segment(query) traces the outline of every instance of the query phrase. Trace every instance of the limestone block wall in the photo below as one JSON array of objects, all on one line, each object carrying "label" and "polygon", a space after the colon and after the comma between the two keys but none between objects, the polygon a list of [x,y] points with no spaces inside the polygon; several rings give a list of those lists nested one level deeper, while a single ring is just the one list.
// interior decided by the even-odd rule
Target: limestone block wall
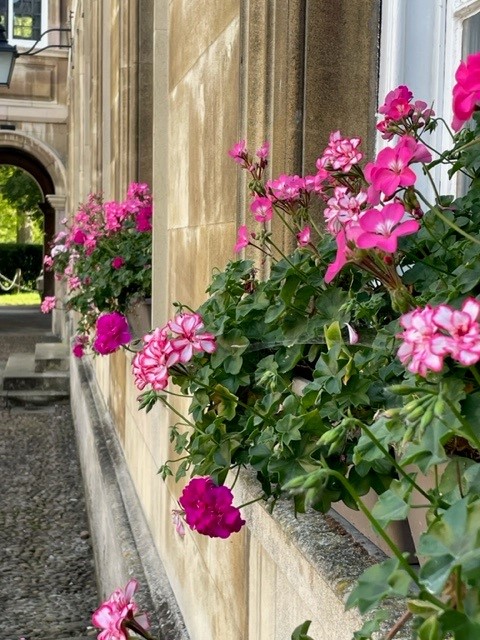
[{"label": "limestone block wall", "polygon": [[[379,1],[315,0],[149,0],[127,3],[116,0],[89,0],[89,11],[78,12],[77,56],[71,82],[70,147],[71,206],[97,187],[109,198],[122,196],[129,180],[151,179],[155,204],[153,309],[155,325],[163,324],[173,313],[172,302],[179,300],[194,308],[202,302],[213,268],[222,267],[233,254],[236,230],[248,214],[245,181],[226,153],[233,143],[245,137],[254,149],[268,138],[272,144],[272,174],[310,172],[332,129],[340,128],[347,135],[363,135],[367,148],[372,146],[373,134],[369,121],[374,112]],[[167,426],[175,421],[166,409],[157,406],[149,415],[139,411],[130,368],[131,354],[120,353],[93,362],[94,379],[106,404],[155,547],[161,559],[192,640],[289,640],[292,630],[306,618],[314,620],[310,633],[317,640],[350,638],[359,621],[354,614],[343,615],[344,594],[355,572],[369,561],[363,554],[347,556],[352,545],[320,519],[308,520],[298,528],[287,506],[272,519],[258,503],[245,509],[248,526],[226,541],[212,540],[189,532],[183,541],[176,534],[170,518],[183,483],[163,482],[156,471],[172,454]],[[255,498],[255,487],[247,477],[236,485],[236,504]],[[328,539],[338,551],[329,546],[328,558],[317,562]],[[310,537],[309,527],[316,528],[313,547],[300,543]],[[138,38],[148,44],[138,52],[135,42]],[[285,242],[280,229],[274,229],[280,242]],[[342,569],[341,559],[348,556],[350,560]],[[138,68],[139,59],[147,66]]]}]

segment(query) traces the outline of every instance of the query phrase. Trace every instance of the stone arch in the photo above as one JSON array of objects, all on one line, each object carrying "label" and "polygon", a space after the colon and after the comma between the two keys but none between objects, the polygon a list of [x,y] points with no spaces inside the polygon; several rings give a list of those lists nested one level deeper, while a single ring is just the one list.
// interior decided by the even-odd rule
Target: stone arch
[{"label": "stone arch", "polygon": [[[0,130],[0,164],[10,164],[25,170],[35,179],[43,195],[44,201],[39,205],[44,215],[44,252],[46,251],[54,236],[61,226],[61,221],[65,215],[66,187],[66,170],[57,153],[45,143],[29,135],[22,132]],[[47,272],[44,277],[44,295],[54,295],[55,289],[53,274]]]}]

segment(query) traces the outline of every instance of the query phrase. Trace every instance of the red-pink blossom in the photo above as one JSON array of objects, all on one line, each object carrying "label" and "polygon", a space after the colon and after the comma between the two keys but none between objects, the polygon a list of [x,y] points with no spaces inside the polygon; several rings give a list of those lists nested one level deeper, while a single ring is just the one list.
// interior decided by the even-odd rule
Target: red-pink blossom
[{"label": "red-pink blossom", "polygon": [[270,145],[268,141],[265,141],[262,145],[256,152],[257,157],[261,160],[265,161],[268,157],[270,148]]},{"label": "red-pink blossom", "polygon": [[318,170],[326,170],[331,169],[338,171],[349,172],[353,166],[359,163],[364,156],[358,149],[361,143],[361,138],[343,138],[339,130],[330,134],[329,142],[322,155],[317,161],[316,165]]},{"label": "red-pink blossom", "polygon": [[297,175],[292,176],[283,174],[276,179],[267,181],[266,186],[267,192],[274,201],[293,202],[297,201],[301,196],[303,191],[305,190],[305,179]]},{"label": "red-pink blossom", "polygon": [[237,235],[237,240],[234,249],[235,253],[239,252],[249,244],[249,232],[247,226],[241,225],[238,230]]},{"label": "red-pink blossom", "polygon": [[304,227],[296,234],[298,245],[302,247],[308,246],[310,242],[311,236],[311,229],[308,225]]},{"label": "red-pink blossom", "polygon": [[135,218],[136,231],[141,233],[146,232],[150,232],[152,229],[152,220],[153,208],[151,204],[147,204],[139,208],[138,212],[136,213]]},{"label": "red-pink blossom", "polygon": [[72,239],[75,244],[84,245],[87,238],[87,236],[85,232],[81,229],[76,229],[73,234]]},{"label": "red-pink blossom", "polygon": [[452,123],[452,127],[456,132],[462,127],[464,123],[470,119],[475,109],[480,103],[480,52],[467,56],[467,60],[461,62],[456,72],[455,77],[457,81],[453,89],[453,111],[454,115]]},{"label": "red-pink blossom", "polygon": [[195,313],[185,313],[178,315],[167,323],[168,329],[177,336],[170,338],[170,343],[172,352],[169,358],[169,366],[177,362],[186,363],[190,361],[195,352],[200,353],[200,352],[213,353],[216,349],[216,340],[214,335],[210,333],[200,333],[204,326],[203,321],[200,315]]},{"label": "red-pink blossom", "polygon": [[72,352],[74,356],[78,358],[83,358],[84,354],[85,347],[83,343],[79,341],[75,341],[72,347]]},{"label": "red-pink blossom", "polygon": [[179,502],[185,513],[185,520],[189,527],[204,535],[212,537],[227,538],[234,532],[238,532],[245,523],[241,516],[239,509],[232,505],[233,495],[230,489],[222,485],[216,485],[210,477],[198,477],[192,479],[184,489]]},{"label": "red-pink blossom", "polygon": [[396,253],[399,236],[409,235],[418,231],[420,227],[419,223],[412,219],[401,222],[405,215],[405,211],[403,205],[398,203],[390,203],[379,209],[370,209],[364,212],[358,223],[363,232],[356,238],[356,243],[358,247],[363,249],[376,248],[389,253]]},{"label": "red-pink blossom", "polygon": [[118,312],[111,312],[100,316],[97,320],[96,325],[96,336],[93,345],[94,349],[102,355],[106,355],[115,351],[122,345],[130,342],[132,338],[128,325],[127,318]]},{"label": "red-pink blossom", "polygon": [[120,256],[116,256],[116,257],[112,259],[111,264],[112,268],[116,270],[120,269],[125,263],[125,259],[124,258]]},{"label": "red-pink blossom", "polygon": [[327,284],[331,282],[341,270],[355,255],[356,243],[356,239],[362,230],[357,224],[352,224],[342,229],[336,236],[337,248],[336,258],[328,267],[324,279]]},{"label": "red-pink blossom", "polygon": [[51,269],[53,266],[54,262],[52,257],[48,255],[45,255],[43,261],[44,266],[48,269]]},{"label": "red-pink blossom", "polygon": [[138,583],[134,578],[127,583],[125,589],[116,589],[110,596],[92,615],[92,623],[98,628],[103,629],[96,638],[99,640],[126,640],[130,637],[126,623],[130,621],[145,631],[149,629],[149,623],[146,614],[138,614],[138,607],[133,598],[135,592],[138,587]]},{"label": "red-pink blossom", "polygon": [[246,147],[246,140],[241,140],[232,146],[233,147],[228,151],[228,155],[238,164],[242,164],[245,159],[247,154]]},{"label": "red-pink blossom", "polygon": [[250,205],[250,209],[254,215],[254,219],[258,222],[267,222],[272,219],[273,211],[273,206],[271,201],[269,198],[262,196],[257,196]]},{"label": "red-pink blossom", "polygon": [[378,109],[379,113],[386,115],[390,120],[400,120],[412,114],[414,110],[413,106],[410,102],[413,97],[413,94],[407,86],[402,85],[389,92],[385,98],[385,103]]},{"label": "red-pink blossom", "polygon": [[42,302],[40,306],[40,308],[41,312],[45,314],[49,313],[55,308],[56,302],[56,297],[54,296],[46,296]]}]

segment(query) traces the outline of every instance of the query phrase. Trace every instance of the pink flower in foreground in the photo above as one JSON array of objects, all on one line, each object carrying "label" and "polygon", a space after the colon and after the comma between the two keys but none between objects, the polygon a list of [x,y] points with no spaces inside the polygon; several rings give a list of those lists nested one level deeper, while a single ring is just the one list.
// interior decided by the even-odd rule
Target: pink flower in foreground
[{"label": "pink flower in foreground", "polygon": [[355,195],[344,186],[335,187],[333,196],[327,202],[327,206],[324,211],[324,216],[327,222],[327,229],[332,235],[336,235],[344,226],[358,222],[363,206],[367,200],[367,194],[362,191]]},{"label": "pink flower in foreground", "polygon": [[267,222],[272,219],[273,211],[273,206],[271,201],[269,198],[262,196],[257,196],[252,202],[250,206],[250,210],[252,211],[255,220],[259,222]]},{"label": "pink flower in foreground", "polygon": [[311,237],[311,229],[309,226],[305,226],[304,228],[300,230],[300,232],[296,235],[298,243],[299,246],[304,247],[309,245]]},{"label": "pink flower in foreground", "polygon": [[256,152],[257,157],[261,160],[266,160],[268,156],[270,148],[269,142],[265,141],[262,145]]},{"label": "pink flower in foreground", "polygon": [[151,203],[140,208],[136,214],[135,218],[136,230],[141,233],[144,232],[152,232],[152,222],[153,208]]},{"label": "pink flower in foreground", "polygon": [[453,109],[454,117],[452,123],[452,127],[456,132],[462,127],[464,123],[470,119],[474,111],[476,106],[480,104],[480,52],[468,56],[466,61],[461,62],[456,72],[455,77],[457,82],[453,89]]},{"label": "pink flower in foreground", "polygon": [[214,335],[210,333],[199,333],[204,327],[202,317],[198,314],[185,313],[177,315],[174,320],[170,320],[167,325],[170,330],[178,336],[170,338],[170,344],[172,352],[169,359],[169,366],[177,362],[186,363],[190,361],[193,356],[194,352],[200,352],[213,353],[216,349],[216,340]]},{"label": "pink flower in foreground", "polygon": [[85,348],[83,343],[76,341],[75,341],[72,348],[72,352],[74,356],[78,358],[82,358],[84,356],[84,352]]},{"label": "pink flower in foreground", "polygon": [[393,195],[396,190],[400,187],[408,187],[415,184],[417,176],[409,166],[412,162],[429,162],[431,159],[431,155],[423,144],[418,143],[412,138],[408,136],[404,136],[395,147],[388,147],[379,152],[375,163],[368,163],[365,168],[365,177],[369,180],[376,191],[382,192],[387,196]]},{"label": "pink flower in foreground", "polygon": [[235,253],[239,252],[249,244],[249,233],[248,228],[244,225],[239,227],[237,235],[237,240],[234,249]]},{"label": "pink flower in foreground", "polygon": [[127,318],[118,312],[112,312],[100,316],[96,323],[96,336],[93,345],[94,349],[102,355],[106,355],[115,351],[122,345],[130,342],[132,338],[128,325]]},{"label": "pink flower in foreground", "polygon": [[337,247],[337,251],[335,261],[328,266],[324,279],[327,284],[331,282],[341,270],[355,255],[356,239],[361,232],[360,226],[352,224],[347,227],[340,230],[336,237]]},{"label": "pink flower in foreground", "polygon": [[305,190],[305,179],[297,175],[292,176],[283,174],[276,179],[267,181],[266,185],[267,191],[271,196],[274,201],[294,202],[300,198],[303,190]]},{"label": "pink flower in foreground", "polygon": [[92,623],[98,628],[103,629],[97,636],[98,640],[128,640],[129,634],[126,623],[130,621],[135,623],[135,625],[146,631],[150,626],[147,618],[145,614],[137,614],[138,610],[138,605],[133,601],[133,596],[138,586],[138,582],[133,578],[127,584],[124,590],[120,589],[116,589],[110,596],[92,615]]},{"label": "pink flower in foreground", "polygon": [[356,243],[358,247],[363,249],[376,248],[389,253],[396,253],[399,236],[409,235],[415,233],[419,230],[420,226],[417,221],[412,219],[401,222],[405,214],[404,205],[397,203],[386,204],[382,209],[368,209],[359,220],[359,225],[362,232],[357,238]]},{"label": "pink flower in foreground", "polygon": [[54,296],[46,296],[42,302],[40,306],[40,308],[41,312],[45,314],[49,313],[55,308],[56,302],[56,297]]},{"label": "pink flower in foreground", "polygon": [[192,479],[184,489],[179,502],[185,512],[185,520],[191,529],[195,530],[204,535],[212,537],[228,538],[232,533],[240,531],[245,522],[241,517],[240,510],[232,505],[233,495],[230,489],[222,485],[218,487],[210,477],[198,477]]},{"label": "pink flower in foreground", "polygon": [[111,262],[111,265],[113,269],[117,270],[121,268],[125,263],[125,259],[120,256],[116,256],[118,257],[113,258]]},{"label": "pink flower in foreground", "polygon": [[404,332],[396,336],[403,341],[398,351],[397,356],[403,364],[407,364],[407,370],[425,377],[429,370],[438,372],[442,369],[444,357],[448,352],[448,345],[445,337],[439,330],[433,319],[434,315],[434,309],[428,305],[424,309],[418,308],[400,317],[400,324],[404,328]]},{"label": "pink flower in foreground", "polygon": [[447,332],[446,345],[450,356],[465,366],[470,366],[476,363],[480,360],[480,326],[477,321],[480,311],[480,304],[475,298],[468,298],[463,304],[461,310],[457,310],[445,305],[439,305],[434,311],[433,316],[433,320],[437,327]]}]

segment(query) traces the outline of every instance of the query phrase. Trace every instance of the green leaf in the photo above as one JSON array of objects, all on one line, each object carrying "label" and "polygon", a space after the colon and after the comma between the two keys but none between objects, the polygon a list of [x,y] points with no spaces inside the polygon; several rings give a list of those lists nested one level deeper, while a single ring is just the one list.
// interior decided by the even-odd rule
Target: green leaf
[{"label": "green leaf", "polygon": [[291,640],[313,640],[312,636],[306,635],[312,622],[308,620],[302,624],[297,627],[292,633]]},{"label": "green leaf", "polygon": [[372,513],[382,527],[386,527],[391,522],[405,519],[410,509],[409,500],[412,490],[412,485],[404,478],[401,480],[393,480],[388,490],[381,494],[373,508]]},{"label": "green leaf", "polygon": [[437,616],[431,616],[425,620],[419,628],[417,632],[418,636],[418,640],[440,640],[444,637],[441,631],[439,622]]}]

